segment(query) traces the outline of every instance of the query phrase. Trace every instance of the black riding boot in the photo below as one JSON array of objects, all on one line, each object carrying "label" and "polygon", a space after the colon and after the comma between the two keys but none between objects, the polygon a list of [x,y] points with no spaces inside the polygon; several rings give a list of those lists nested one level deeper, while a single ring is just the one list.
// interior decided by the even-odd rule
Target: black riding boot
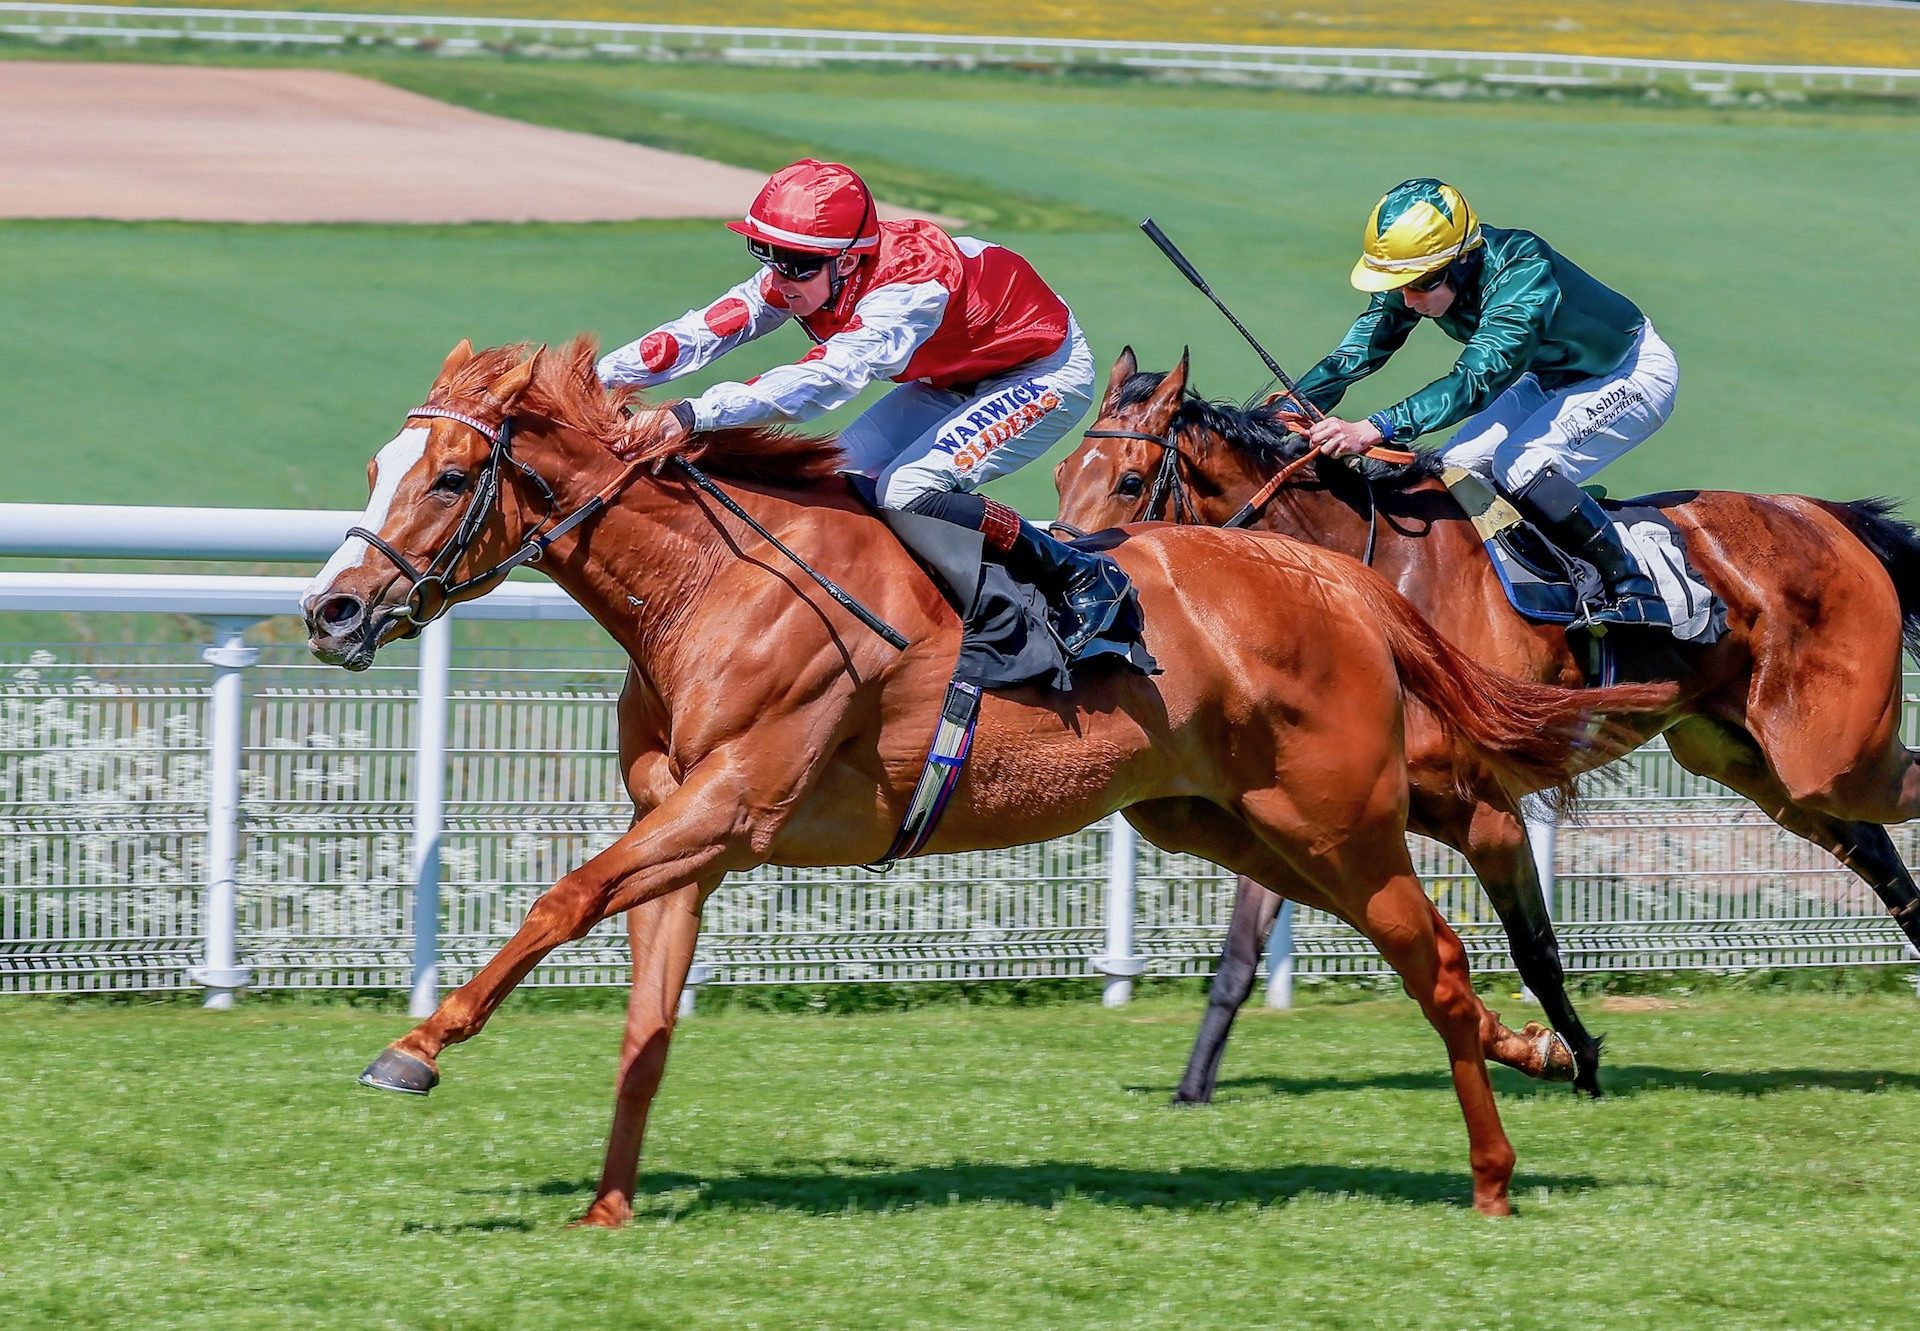
[{"label": "black riding boot", "polygon": [[1091,641],[1111,627],[1131,587],[1121,570],[1106,556],[1084,551],[1062,542],[1033,525],[1022,521],[1012,546],[1005,552],[1004,561],[1011,572],[1032,582],[1061,609],[1061,640],[1070,657],[1077,654]]},{"label": "black riding boot", "polygon": [[1077,654],[1086,644],[1110,627],[1125,601],[1131,585],[1110,559],[1066,545],[1025,521],[1004,504],[969,493],[943,491],[920,496],[907,506],[908,510],[983,532],[987,557],[1003,564],[1011,573],[1037,587],[1059,610],[1061,640],[1070,657]]},{"label": "black riding boot", "polygon": [[1508,496],[1533,525],[1565,551],[1591,564],[1605,584],[1600,601],[1622,621],[1671,627],[1670,613],[1654,582],[1632,561],[1605,511],[1594,498],[1550,466]]}]

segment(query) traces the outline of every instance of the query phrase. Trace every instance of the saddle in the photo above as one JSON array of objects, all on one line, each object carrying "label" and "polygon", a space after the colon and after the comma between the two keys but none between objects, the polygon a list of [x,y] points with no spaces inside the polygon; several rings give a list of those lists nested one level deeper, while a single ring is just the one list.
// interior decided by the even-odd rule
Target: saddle
[{"label": "saddle", "polygon": [[984,557],[984,536],[941,519],[880,507],[875,501],[867,477],[848,475],[850,488],[889,528],[930,577],[965,626],[954,678],[988,691],[1036,684],[1063,691],[1071,687],[1073,668],[1109,661],[1152,675],[1160,670],[1141,639],[1143,624],[1137,600],[1130,596],[1111,628],[1071,658],[1062,644],[1052,607],[1042,591],[1015,578],[1005,567]]},{"label": "saddle", "polygon": [[[1583,602],[1577,587],[1594,585],[1598,576],[1592,568],[1546,539],[1480,474],[1449,465],[1440,476],[1482,540],[1503,589],[1514,610],[1529,621],[1585,628],[1597,637],[1605,634],[1610,625],[1623,622]],[[1696,645],[1710,645],[1726,633],[1726,607],[1687,562],[1685,535],[1664,511],[1652,507],[1601,500],[1631,558],[1654,583],[1669,608],[1673,639]]]}]

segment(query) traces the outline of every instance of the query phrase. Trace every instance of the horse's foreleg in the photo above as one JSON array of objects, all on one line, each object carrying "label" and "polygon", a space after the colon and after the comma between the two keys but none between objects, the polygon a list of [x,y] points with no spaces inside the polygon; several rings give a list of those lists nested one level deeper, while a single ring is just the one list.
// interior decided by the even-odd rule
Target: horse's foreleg
[{"label": "horse's foreleg", "polygon": [[1459,845],[1503,924],[1520,978],[1540,1002],[1552,1031],[1530,1024],[1524,1035],[1529,1044],[1524,1052],[1500,1034],[1505,1028],[1487,1032],[1487,1054],[1533,1075],[1550,1080],[1572,1080],[1575,1091],[1598,1098],[1601,1092],[1597,1078],[1601,1041],[1585,1029],[1566,991],[1564,970],[1523,819],[1511,804],[1481,803],[1472,810],[1470,827]]},{"label": "horse's foreleg", "polygon": [[1237,879],[1235,904],[1219,964],[1211,984],[1208,1001],[1187,1068],[1173,1099],[1175,1104],[1207,1104],[1212,1099],[1225,1046],[1237,1013],[1249,998],[1256,981],[1262,954],[1283,899],[1244,875]]},{"label": "horse's foreleg", "polygon": [[594,1201],[579,1223],[614,1228],[630,1218],[641,1148],[651,1104],[662,1079],[681,994],[695,949],[702,902],[717,884],[717,879],[677,890],[628,911],[627,926],[633,957],[633,974],[617,1082],[615,1108],[601,1177]]},{"label": "horse's foreleg", "polygon": [[536,901],[518,931],[472,979],[445,997],[433,1015],[391,1045],[360,1078],[367,1085],[424,1094],[438,1081],[437,1057],[446,1046],[475,1036],[510,991],[556,946],[579,938],[613,914],[753,862],[737,829],[740,800],[722,776],[702,778],[697,773],[606,850],[563,878]]}]

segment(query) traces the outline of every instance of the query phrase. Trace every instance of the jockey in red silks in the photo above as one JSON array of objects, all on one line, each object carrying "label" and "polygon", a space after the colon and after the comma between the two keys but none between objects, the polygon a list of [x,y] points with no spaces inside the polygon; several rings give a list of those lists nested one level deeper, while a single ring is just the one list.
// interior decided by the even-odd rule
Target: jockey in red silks
[{"label": "jockey in red silks", "polygon": [[1075,652],[1110,625],[1128,589],[1124,577],[1108,559],[1061,543],[975,489],[1039,457],[1071,430],[1091,405],[1095,371],[1090,349],[1070,311],[1027,261],[1006,248],[967,237],[952,237],[926,220],[881,221],[868,185],[849,167],[807,159],[779,171],[763,187],[742,221],[728,223],[763,267],[725,295],[606,355],[596,367],[603,384],[650,387],[680,378],[795,317],[815,345],[802,359],[741,382],[721,383],[661,411],[668,441],[693,431],[805,421],[849,402],[876,378],[900,384],[850,424],[838,437],[853,470],[872,479],[882,505],[940,518],[983,533],[987,552],[1062,606],[1064,645]]}]

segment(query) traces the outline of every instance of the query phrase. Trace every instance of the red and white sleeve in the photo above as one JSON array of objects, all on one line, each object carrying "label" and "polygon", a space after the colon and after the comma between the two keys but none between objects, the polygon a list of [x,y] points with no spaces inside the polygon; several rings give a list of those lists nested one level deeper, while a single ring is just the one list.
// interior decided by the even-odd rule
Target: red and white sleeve
[{"label": "red and white sleeve", "polygon": [[918,348],[939,329],[951,294],[939,282],[893,283],[870,291],[859,303],[845,328],[812,349],[801,361],[768,370],[746,383],[718,383],[691,401],[697,429],[708,429],[805,421],[849,402],[875,379],[895,377],[905,370]]},{"label": "red and white sleeve", "polygon": [[673,380],[706,366],[737,347],[772,331],[791,316],[765,268],[704,308],[695,309],[602,357],[595,368],[602,383],[609,387],[632,385],[650,387]]}]

